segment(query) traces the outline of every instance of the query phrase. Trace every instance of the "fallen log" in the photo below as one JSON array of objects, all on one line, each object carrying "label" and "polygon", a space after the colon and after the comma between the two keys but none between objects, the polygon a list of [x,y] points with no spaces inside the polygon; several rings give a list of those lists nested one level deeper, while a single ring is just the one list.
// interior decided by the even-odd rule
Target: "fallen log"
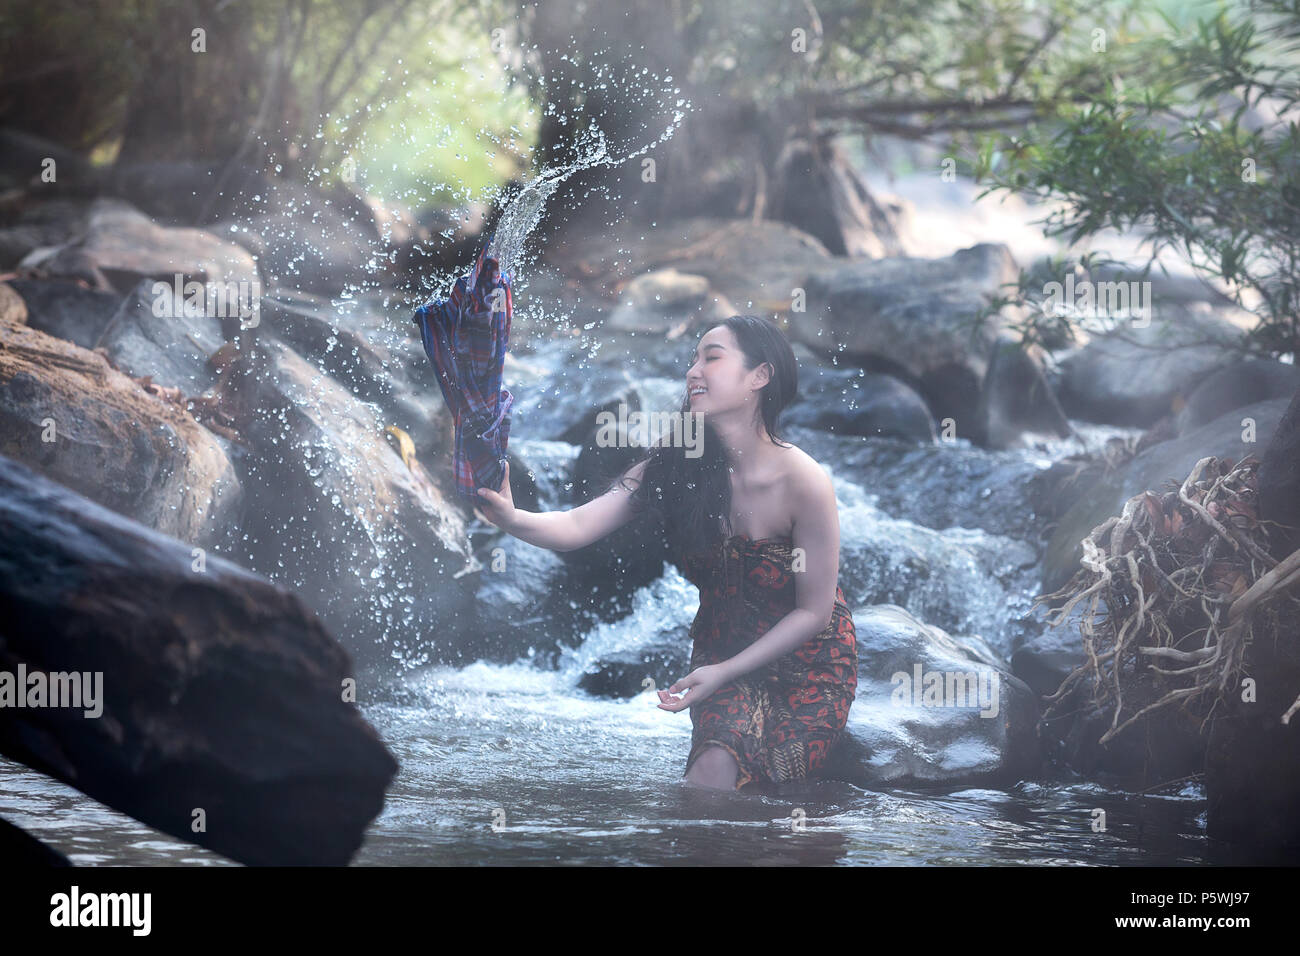
[{"label": "fallen log", "polygon": [[[244,569],[124,518],[0,455],[0,751],[158,829],[248,864],[301,865],[346,863],[360,846],[366,825],[379,813],[397,763],[354,705],[344,700],[344,680],[356,677],[350,657],[296,595]],[[99,699],[56,707],[55,674],[85,676],[80,688]],[[20,667],[29,683],[36,673],[51,675],[38,699],[33,687],[16,687]]]}]

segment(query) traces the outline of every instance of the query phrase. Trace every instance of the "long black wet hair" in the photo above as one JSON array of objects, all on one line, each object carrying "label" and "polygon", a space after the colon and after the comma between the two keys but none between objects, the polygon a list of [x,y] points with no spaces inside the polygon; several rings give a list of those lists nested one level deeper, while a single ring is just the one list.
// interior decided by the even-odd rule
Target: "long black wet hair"
[{"label": "long black wet hair", "polygon": [[[672,445],[672,434],[667,434],[639,460],[647,462],[643,479],[629,498],[634,512],[651,512],[664,531],[670,552],[676,555],[695,554],[718,547],[723,542],[722,526],[730,536],[731,489],[727,459],[718,434],[705,418],[703,425],[701,455],[689,458],[684,447]],[[779,433],[779,414],[796,397],[798,386],[797,363],[789,342],[779,328],[767,318],[753,315],[734,315],[720,323],[731,330],[744,357],[745,369],[751,371],[766,361],[772,369],[769,381],[761,390],[760,413],[766,432],[774,444],[788,445]],[[690,414],[689,388],[683,396],[680,413]],[[618,483],[627,490],[627,478],[619,477]]]}]

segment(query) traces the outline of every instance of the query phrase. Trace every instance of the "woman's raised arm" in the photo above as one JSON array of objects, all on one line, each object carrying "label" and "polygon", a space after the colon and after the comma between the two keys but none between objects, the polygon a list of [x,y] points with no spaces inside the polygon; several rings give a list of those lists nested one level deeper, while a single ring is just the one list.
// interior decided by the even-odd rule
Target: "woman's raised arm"
[{"label": "woman's raised arm", "polygon": [[[495,492],[483,487],[477,491],[481,499],[480,509],[486,520],[510,534],[533,545],[556,551],[570,551],[582,548],[622,527],[635,516],[630,503],[631,491],[617,482],[604,494],[574,509],[548,512],[528,512],[514,507],[509,484],[509,467],[507,463],[501,491]],[[638,485],[643,476],[646,462],[641,461],[626,471],[623,477]]]}]

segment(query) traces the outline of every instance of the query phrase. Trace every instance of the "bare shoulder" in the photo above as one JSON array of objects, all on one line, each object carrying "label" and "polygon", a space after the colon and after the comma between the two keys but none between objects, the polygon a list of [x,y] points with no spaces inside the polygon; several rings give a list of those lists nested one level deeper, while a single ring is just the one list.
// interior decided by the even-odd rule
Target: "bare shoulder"
[{"label": "bare shoulder", "polygon": [[833,501],[835,496],[829,475],[818,462],[797,446],[791,445],[783,450],[784,482],[786,492],[794,498],[807,502],[829,497]]}]

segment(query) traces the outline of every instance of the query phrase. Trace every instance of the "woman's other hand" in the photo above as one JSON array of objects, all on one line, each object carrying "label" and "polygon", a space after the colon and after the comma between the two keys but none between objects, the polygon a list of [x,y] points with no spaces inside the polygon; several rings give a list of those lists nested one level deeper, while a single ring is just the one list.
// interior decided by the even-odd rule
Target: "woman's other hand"
[{"label": "woman's other hand", "polygon": [[[661,702],[657,707],[666,711],[677,712],[703,701],[728,682],[728,676],[718,664],[701,666],[669,687],[667,691],[658,691]],[[669,696],[686,692],[681,698]]]},{"label": "woman's other hand", "polygon": [[516,519],[516,511],[513,501],[509,478],[509,464],[507,460],[504,467],[504,476],[500,491],[493,491],[487,488],[480,488],[476,491],[480,499],[479,509],[486,520],[495,526],[508,532]]}]

